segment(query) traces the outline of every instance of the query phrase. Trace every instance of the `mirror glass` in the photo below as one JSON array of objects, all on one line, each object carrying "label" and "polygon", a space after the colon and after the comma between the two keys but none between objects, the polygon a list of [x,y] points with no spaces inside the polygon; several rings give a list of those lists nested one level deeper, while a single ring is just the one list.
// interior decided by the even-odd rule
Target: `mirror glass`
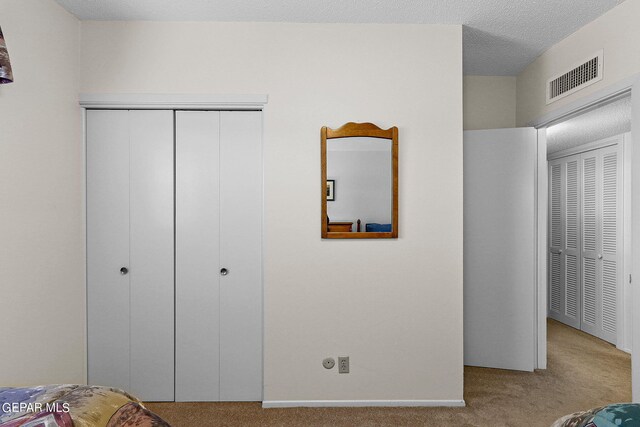
[{"label": "mirror glass", "polygon": [[398,127],[383,129],[371,123],[358,123],[350,122],[336,129],[325,127],[321,128],[321,237],[331,239],[374,239],[398,237]]},{"label": "mirror glass", "polygon": [[327,214],[329,218],[329,231],[358,232],[391,232],[392,224],[392,189],[393,185],[392,168],[392,140],[370,137],[348,137],[348,138],[327,139]]}]

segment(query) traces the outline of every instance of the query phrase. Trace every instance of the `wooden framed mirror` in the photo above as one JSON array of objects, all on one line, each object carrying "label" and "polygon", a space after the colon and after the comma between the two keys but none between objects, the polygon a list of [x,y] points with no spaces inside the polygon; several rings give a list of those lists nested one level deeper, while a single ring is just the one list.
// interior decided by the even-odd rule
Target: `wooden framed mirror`
[{"label": "wooden framed mirror", "polygon": [[398,238],[398,128],[394,127],[385,130],[371,123],[356,123],[350,122],[337,129],[321,127],[321,238],[338,239]]}]

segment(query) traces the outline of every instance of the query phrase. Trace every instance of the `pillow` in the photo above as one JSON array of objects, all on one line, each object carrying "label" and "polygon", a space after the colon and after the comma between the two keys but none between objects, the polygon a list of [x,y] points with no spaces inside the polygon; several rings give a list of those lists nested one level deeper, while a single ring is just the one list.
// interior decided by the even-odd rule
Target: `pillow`
[{"label": "pillow", "polygon": [[365,227],[365,231],[368,232],[391,232],[391,224],[366,223]]},{"label": "pillow", "polygon": [[557,420],[551,427],[640,427],[640,404],[627,403],[621,404],[614,404],[568,415]]}]

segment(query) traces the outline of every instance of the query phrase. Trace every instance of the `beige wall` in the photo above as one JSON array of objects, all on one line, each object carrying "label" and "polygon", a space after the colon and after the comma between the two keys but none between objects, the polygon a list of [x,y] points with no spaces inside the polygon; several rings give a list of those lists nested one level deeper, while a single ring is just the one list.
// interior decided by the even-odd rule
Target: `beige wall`
[{"label": "beige wall", "polygon": [[0,348],[0,386],[52,383],[82,383],[85,379],[85,298],[82,223],[82,189],[81,113],[77,103],[78,84],[79,22],[52,0],[2,0],[0,24],[4,33],[13,67],[15,83],[0,86],[0,323],[2,333]]},{"label": "beige wall", "polygon": [[[149,92],[154,93],[269,94],[269,102],[265,111],[265,370],[265,400],[368,399],[462,399],[463,382],[462,321],[462,45],[461,26],[218,23],[82,22],[81,93]],[[319,135],[321,126],[337,127],[348,121],[371,121],[383,127],[398,126],[400,134],[400,238],[396,240],[337,241],[320,239],[320,205],[317,194],[320,175]],[[321,362],[324,357],[350,355],[351,373],[345,376],[323,369]]]},{"label": "beige wall", "polygon": [[[640,72],[640,4],[640,0],[627,0],[549,49],[523,71],[517,78],[517,124],[523,126],[535,119],[558,108]],[[600,49],[604,49],[604,67],[603,80],[549,105],[545,106],[545,84],[550,77],[576,65]]]},{"label": "beige wall", "polygon": [[512,128],[516,126],[516,77],[512,76],[465,76],[463,88],[464,114],[464,129],[469,130],[503,128]]}]

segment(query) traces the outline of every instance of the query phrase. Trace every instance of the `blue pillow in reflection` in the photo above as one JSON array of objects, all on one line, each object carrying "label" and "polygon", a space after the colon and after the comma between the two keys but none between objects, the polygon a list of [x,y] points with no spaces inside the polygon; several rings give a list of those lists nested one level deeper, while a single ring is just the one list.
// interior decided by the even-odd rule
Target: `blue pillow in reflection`
[{"label": "blue pillow in reflection", "polygon": [[391,224],[366,223],[365,227],[365,231],[368,232],[391,232],[392,228]]}]

